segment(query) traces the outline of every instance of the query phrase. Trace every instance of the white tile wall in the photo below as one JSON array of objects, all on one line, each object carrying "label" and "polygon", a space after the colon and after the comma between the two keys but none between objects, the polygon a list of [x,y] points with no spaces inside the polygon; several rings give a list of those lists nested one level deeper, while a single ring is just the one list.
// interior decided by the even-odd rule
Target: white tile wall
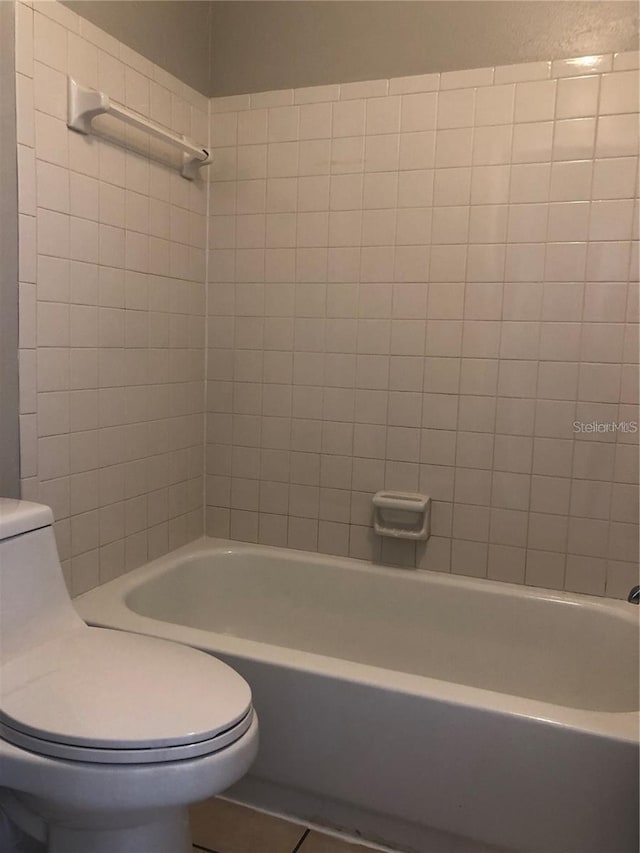
[{"label": "white tile wall", "polygon": [[[16,8],[20,226],[20,362],[23,495],[53,505],[60,552],[71,589],[76,594],[199,535],[202,528],[202,450],[206,442],[207,531],[211,534],[536,585],[621,597],[637,578],[638,434],[574,431],[574,423],[637,421],[638,54],[603,56],[206,99],[58,3],[18,3]],[[182,180],[167,149],[104,119],[100,135],[82,138],[65,128],[67,72],[172,128],[204,140],[210,131],[215,154],[208,211],[205,185]],[[378,488],[421,489],[434,497],[432,537],[427,546],[381,541],[370,532],[370,497]],[[208,416],[201,411],[206,374]]]},{"label": "white tile wall", "polygon": [[66,128],[66,74],[71,73],[83,84],[103,87],[109,95],[175,129],[205,142],[208,137],[208,100],[56,2],[20,3],[16,5],[20,232],[20,331],[22,482],[24,497],[43,501],[54,508],[58,546],[71,591],[76,594],[202,534],[203,478],[206,228],[206,182],[185,182],[162,146],[107,119],[102,125],[103,135],[79,136]]},{"label": "white tile wall", "polygon": [[[638,54],[617,54],[213,99],[211,137],[216,159],[211,173],[208,338],[207,529],[210,534],[535,585],[619,597],[637,580],[638,433],[574,432],[574,423],[637,421]],[[380,488],[422,490],[434,497],[432,536],[426,546],[378,540],[370,529],[370,495]]]}]

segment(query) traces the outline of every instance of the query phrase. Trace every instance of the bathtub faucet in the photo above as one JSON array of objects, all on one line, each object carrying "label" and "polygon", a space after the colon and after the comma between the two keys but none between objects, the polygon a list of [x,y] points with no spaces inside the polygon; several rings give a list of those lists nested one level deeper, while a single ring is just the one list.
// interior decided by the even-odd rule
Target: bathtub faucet
[{"label": "bathtub faucet", "polygon": [[632,603],[637,605],[640,604],[640,585],[638,586],[634,586],[631,590],[628,596],[628,602]]}]

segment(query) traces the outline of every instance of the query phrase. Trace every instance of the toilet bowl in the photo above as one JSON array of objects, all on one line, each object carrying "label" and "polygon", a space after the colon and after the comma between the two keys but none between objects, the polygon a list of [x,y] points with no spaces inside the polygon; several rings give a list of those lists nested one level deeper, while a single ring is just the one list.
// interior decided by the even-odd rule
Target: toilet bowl
[{"label": "toilet bowl", "polygon": [[78,616],[67,593],[53,535],[51,510],[38,504],[0,499],[0,808],[28,834],[44,843],[49,853],[191,853],[187,805],[219,793],[245,775],[257,752],[258,728],[248,684],[229,667],[209,655],[178,644],[112,630],[88,627]]}]

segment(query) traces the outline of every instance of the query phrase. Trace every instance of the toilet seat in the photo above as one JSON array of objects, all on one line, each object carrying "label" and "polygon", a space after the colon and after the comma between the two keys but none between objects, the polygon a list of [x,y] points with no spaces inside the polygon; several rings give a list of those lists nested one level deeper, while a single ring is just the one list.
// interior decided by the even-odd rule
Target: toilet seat
[{"label": "toilet seat", "polygon": [[119,764],[173,761],[213,753],[235,742],[250,728],[253,717],[250,690],[244,679],[219,660],[188,647],[133,634],[83,625],[6,663],[0,671],[0,735],[9,742],[33,752],[67,760]]},{"label": "toilet seat", "polygon": [[12,744],[37,754],[66,760],[100,764],[147,764],[190,759],[212,754],[233,744],[249,730],[254,716],[253,709],[250,709],[245,718],[228,730],[210,739],[180,746],[136,749],[119,749],[84,747],[73,746],[34,736],[0,723],[0,736]]}]

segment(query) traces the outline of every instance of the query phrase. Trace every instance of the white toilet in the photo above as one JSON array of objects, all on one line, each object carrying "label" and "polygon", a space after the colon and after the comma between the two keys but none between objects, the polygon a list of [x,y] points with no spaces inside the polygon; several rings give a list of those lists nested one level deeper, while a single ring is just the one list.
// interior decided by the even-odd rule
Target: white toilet
[{"label": "white toilet", "polygon": [[206,654],[177,644],[112,630],[88,627],[78,616],[67,592],[55,545],[50,508],[33,503],[0,499],[0,808],[25,832],[44,843],[48,853],[186,853],[191,850],[187,805],[219,793],[244,776],[257,752],[258,728],[248,684],[228,666]]}]

